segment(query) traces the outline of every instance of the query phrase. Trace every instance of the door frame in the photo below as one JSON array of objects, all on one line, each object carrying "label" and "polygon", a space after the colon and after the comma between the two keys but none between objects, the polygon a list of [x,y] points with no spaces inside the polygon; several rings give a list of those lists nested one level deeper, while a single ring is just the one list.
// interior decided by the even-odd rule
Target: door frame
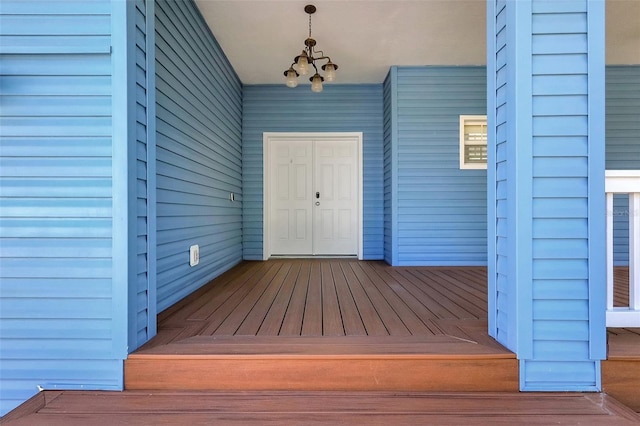
[{"label": "door frame", "polygon": [[269,165],[270,141],[275,140],[311,140],[315,141],[320,140],[340,140],[349,139],[357,142],[357,194],[358,198],[357,207],[357,259],[363,260],[363,132],[264,132],[263,135],[263,249],[263,260],[268,260],[271,256],[271,249],[269,236],[270,230],[268,226],[270,217],[270,207],[269,178],[270,169]]}]

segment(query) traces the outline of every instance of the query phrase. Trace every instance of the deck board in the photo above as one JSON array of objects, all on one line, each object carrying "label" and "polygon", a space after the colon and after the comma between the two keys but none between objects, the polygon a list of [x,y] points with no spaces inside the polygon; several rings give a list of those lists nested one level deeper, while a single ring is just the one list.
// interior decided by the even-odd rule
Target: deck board
[{"label": "deck board", "polygon": [[323,312],[322,305],[322,286],[320,272],[320,263],[312,261],[307,291],[307,296],[302,327],[302,336],[315,336],[322,335],[322,316]]},{"label": "deck board", "polygon": [[367,335],[373,336],[388,335],[387,329],[371,301],[368,297],[364,289],[363,284],[359,281],[351,267],[344,262],[341,266],[348,286],[360,313]]},{"label": "deck board", "polygon": [[456,285],[452,285],[451,279],[440,271],[433,269],[419,268],[421,269],[415,269],[411,272],[418,277],[422,276],[428,282],[432,283],[429,294],[437,294],[442,298],[452,302],[449,306],[457,306],[465,312],[459,314],[463,319],[468,317],[479,318],[486,316],[486,307],[481,306],[482,303],[486,303],[486,299],[482,300],[479,298],[472,298],[469,293]]},{"label": "deck board", "polygon": [[398,312],[395,311],[377,287],[372,283],[370,278],[363,269],[360,263],[353,262],[348,264],[353,271],[356,277],[361,283],[365,292],[385,326],[389,335],[410,335],[411,333],[400,317]]},{"label": "deck board", "polygon": [[368,278],[393,310],[401,317],[401,320],[411,335],[432,334],[432,332],[422,320],[415,313],[410,306],[406,304],[402,298],[389,283],[384,281],[371,265],[367,263],[361,263],[360,265],[367,275]]},{"label": "deck board", "polygon": [[[208,286],[203,288],[206,292],[202,296],[191,297],[187,300],[188,304],[183,307],[165,321],[161,316],[158,322],[163,323],[178,323],[184,319],[192,321],[205,321],[237,291],[238,291],[254,276],[265,272],[268,266],[267,264],[257,267],[251,268],[245,263],[244,263],[224,274],[220,277],[221,283],[214,288]],[[199,309],[191,309],[192,305]]]},{"label": "deck board", "polygon": [[325,336],[338,336],[345,335],[345,331],[336,288],[336,283],[329,262],[321,262],[322,301],[323,315],[323,330],[322,334]]},{"label": "deck board", "polygon": [[290,305],[291,300],[295,286],[296,281],[299,275],[301,265],[298,263],[290,266],[285,279],[267,313],[262,324],[257,332],[258,335],[275,335],[279,334],[283,324],[287,309]]},{"label": "deck board", "polygon": [[386,269],[379,266],[379,263],[370,265],[395,294],[402,300],[409,310],[415,314],[424,324],[430,334],[439,334],[439,329],[429,320],[438,317],[424,305],[417,300],[403,285],[398,282],[388,273]]},{"label": "deck board", "polygon": [[332,275],[335,281],[335,286],[343,322],[345,335],[354,336],[363,336],[367,334],[365,327],[359,312],[352,294],[347,284],[346,278],[340,264],[336,262],[331,262],[330,267],[331,267]]},{"label": "deck board", "polygon": [[429,307],[434,313],[436,318],[467,318],[472,317],[469,313],[460,307],[457,303],[453,302],[447,297],[446,292],[442,292],[438,290],[439,285],[428,278],[420,274],[413,274],[409,269],[401,269],[397,272],[406,280],[405,284],[411,284],[406,288],[409,289],[419,302]]},{"label": "deck board", "polygon": [[245,425],[249,424],[270,425],[294,424],[317,425],[352,425],[356,424],[379,425],[407,425],[426,424],[449,425],[512,425],[516,424],[539,425],[557,424],[574,425],[627,425],[638,424],[640,417],[607,395],[599,394],[553,393],[496,393],[340,392],[276,392],[272,391],[252,392],[186,392],[156,391],[94,392],[66,391],[57,393],[41,403],[35,411],[25,413],[7,424],[18,426],[39,424],[72,426],[89,424],[93,426],[169,424],[209,425]]},{"label": "deck board", "polygon": [[[266,317],[276,298],[291,268],[292,264],[283,264],[273,278],[268,284],[263,292],[259,296],[234,334],[239,335],[256,335],[264,322]],[[249,305],[252,299],[249,297]],[[217,334],[225,334],[221,332]]]},{"label": "deck board", "polygon": [[308,292],[308,287],[310,272],[310,266],[308,263],[300,264],[300,270],[296,279],[292,295],[287,308],[279,334],[282,336],[297,336],[301,335],[302,322],[304,314],[306,296]]},{"label": "deck board", "polygon": [[282,262],[273,262],[267,272],[263,275],[259,276],[256,282],[250,280],[240,289],[233,294],[220,308],[221,313],[218,317],[218,311],[205,331],[205,333],[226,335],[231,334],[235,334],[260,297],[272,280],[278,273],[282,267]]}]

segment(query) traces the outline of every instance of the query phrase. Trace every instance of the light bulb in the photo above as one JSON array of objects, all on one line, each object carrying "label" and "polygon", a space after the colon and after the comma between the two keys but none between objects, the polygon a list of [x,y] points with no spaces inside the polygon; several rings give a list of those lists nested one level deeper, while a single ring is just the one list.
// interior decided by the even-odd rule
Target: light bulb
[{"label": "light bulb", "polygon": [[323,87],[322,83],[323,79],[320,75],[316,73],[311,79],[312,84],[311,87],[312,92],[316,92],[317,93],[322,92],[323,88]]},{"label": "light bulb", "polygon": [[290,68],[286,73],[286,85],[291,88],[295,88],[298,84],[297,75],[296,71],[292,68]]},{"label": "light bulb", "polygon": [[301,75],[307,75],[309,72],[309,67],[308,58],[305,52],[303,51],[301,55],[299,56],[297,61],[298,71]]},{"label": "light bulb", "polygon": [[325,79],[327,82],[331,82],[335,80],[336,76],[335,69],[335,67],[333,63],[329,62],[323,68],[325,71]]}]

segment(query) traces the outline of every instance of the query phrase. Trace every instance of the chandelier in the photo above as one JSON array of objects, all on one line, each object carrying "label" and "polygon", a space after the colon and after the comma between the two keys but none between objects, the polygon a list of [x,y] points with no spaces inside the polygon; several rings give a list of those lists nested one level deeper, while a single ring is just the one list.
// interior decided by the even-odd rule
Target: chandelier
[{"label": "chandelier", "polygon": [[[286,79],[286,85],[291,88],[295,88],[298,84],[297,76],[302,75],[308,75],[312,66],[315,71],[314,75],[309,78],[311,82],[311,91],[320,93],[323,89],[323,81],[331,82],[335,80],[336,75],[335,71],[339,68],[336,64],[332,63],[330,58],[324,54],[321,50],[315,51],[316,40],[311,37],[311,15],[317,11],[315,5],[306,5],[304,10],[309,16],[309,37],[304,41],[305,46],[300,55],[296,56],[289,69],[284,72]],[[328,61],[320,67],[325,73],[324,77],[319,74],[316,61],[324,61]]]}]

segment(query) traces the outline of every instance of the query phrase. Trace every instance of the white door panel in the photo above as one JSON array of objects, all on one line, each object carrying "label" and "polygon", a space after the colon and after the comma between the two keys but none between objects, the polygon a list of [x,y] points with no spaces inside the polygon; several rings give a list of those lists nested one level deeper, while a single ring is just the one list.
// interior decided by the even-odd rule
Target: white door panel
[{"label": "white door panel", "polygon": [[341,141],[314,141],[314,161],[315,177],[314,182],[316,194],[315,204],[313,250],[314,254],[321,255],[357,255],[357,210],[358,204],[356,187],[357,183],[357,141]]},{"label": "white door panel", "polygon": [[312,141],[295,142],[285,141],[273,141],[270,151],[271,156],[270,160],[271,170],[275,171],[271,176],[271,213],[270,234],[272,254],[281,255],[312,255],[312,212],[311,208],[312,196]]}]

